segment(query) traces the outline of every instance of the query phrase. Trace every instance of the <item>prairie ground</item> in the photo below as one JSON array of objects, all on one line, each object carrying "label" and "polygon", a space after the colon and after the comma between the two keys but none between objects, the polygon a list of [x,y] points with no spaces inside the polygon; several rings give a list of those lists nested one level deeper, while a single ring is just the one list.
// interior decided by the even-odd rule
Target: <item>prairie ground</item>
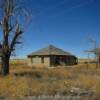
[{"label": "prairie ground", "polygon": [[[100,100],[100,68],[96,69],[96,68],[95,64],[89,64],[88,69],[86,64],[81,64],[73,66],[69,66],[65,67],[66,66],[61,67],[61,66],[50,68],[45,68],[27,67],[29,66],[25,63],[12,63],[10,69],[10,75],[4,77],[0,75],[0,100],[38,100]],[[44,96],[42,95],[49,96],[53,96],[52,99],[49,98],[51,97],[46,98],[40,97],[42,98],[35,98],[33,97]],[[62,98],[62,96],[66,97],[66,99],[64,98]],[[56,98],[53,98],[54,97]]]}]

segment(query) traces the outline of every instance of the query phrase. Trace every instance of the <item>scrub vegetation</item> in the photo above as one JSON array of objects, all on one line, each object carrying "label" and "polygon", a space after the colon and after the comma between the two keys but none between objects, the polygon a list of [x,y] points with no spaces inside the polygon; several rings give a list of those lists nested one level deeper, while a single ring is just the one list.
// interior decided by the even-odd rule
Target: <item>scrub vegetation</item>
[{"label": "scrub vegetation", "polygon": [[[95,68],[95,64],[89,64],[88,68],[87,70],[87,65],[82,63],[82,64],[77,65],[73,66],[63,67],[60,66],[51,68],[41,67],[38,68],[34,66],[33,67],[29,67],[26,63],[25,61],[19,62],[21,63],[15,62],[11,63],[11,66],[10,75],[9,75],[5,77],[1,75],[0,76],[0,100],[22,100],[26,98],[28,99],[29,96],[49,95],[57,95],[70,96],[74,97],[75,100],[98,100],[100,99],[100,71],[99,67],[98,69]],[[75,99],[75,97],[79,97],[77,98]],[[69,98],[68,100],[70,100]]]}]

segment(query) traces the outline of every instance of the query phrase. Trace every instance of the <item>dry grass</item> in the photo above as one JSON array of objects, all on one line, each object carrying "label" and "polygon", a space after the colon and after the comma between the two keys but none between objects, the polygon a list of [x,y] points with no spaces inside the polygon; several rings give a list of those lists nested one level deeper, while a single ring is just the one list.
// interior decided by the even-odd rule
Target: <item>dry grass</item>
[{"label": "dry grass", "polygon": [[[11,65],[10,74],[10,75],[6,77],[0,76],[0,96],[6,97],[10,96],[14,96],[16,97],[20,96],[37,95],[45,94],[54,95],[58,93],[64,94],[69,93],[67,92],[73,88],[73,87],[82,89],[87,90],[91,90],[95,91],[95,92],[98,96],[98,97],[99,99],[100,90],[100,69],[96,69],[95,66],[96,65],[90,64],[88,70],[85,64],[78,65],[70,67],[49,68],[34,68],[29,67],[25,64],[13,65],[15,64]],[[88,99],[85,97],[85,100],[92,100],[93,97],[89,96],[91,97],[87,97]],[[4,99],[0,99],[1,100],[6,100]],[[100,100],[98,99],[96,99],[96,100]]]}]

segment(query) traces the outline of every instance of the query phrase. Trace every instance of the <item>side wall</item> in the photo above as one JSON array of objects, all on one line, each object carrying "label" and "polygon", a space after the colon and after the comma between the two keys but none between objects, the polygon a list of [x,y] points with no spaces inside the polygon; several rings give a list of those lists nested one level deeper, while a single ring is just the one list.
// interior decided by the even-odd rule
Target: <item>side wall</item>
[{"label": "side wall", "polygon": [[52,56],[51,57],[51,65],[56,66],[60,65],[63,66],[70,65],[74,65],[78,63],[77,60],[77,58],[73,56],[69,56],[59,55],[56,56],[54,55]]}]

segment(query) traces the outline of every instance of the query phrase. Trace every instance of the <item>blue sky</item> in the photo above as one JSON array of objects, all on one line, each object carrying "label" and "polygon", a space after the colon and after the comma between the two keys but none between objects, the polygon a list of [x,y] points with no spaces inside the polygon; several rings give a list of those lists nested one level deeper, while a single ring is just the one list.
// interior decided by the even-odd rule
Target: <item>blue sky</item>
[{"label": "blue sky", "polygon": [[82,58],[85,57],[87,57],[87,54],[83,51],[90,48],[92,48],[92,44],[90,44],[88,40],[90,38],[94,38],[100,45],[99,37],[100,39],[100,0],[28,0],[27,4],[25,5],[31,8],[32,8],[33,17],[32,21],[28,27],[27,28],[25,27],[26,30],[23,36],[23,40],[22,38],[23,43],[22,46],[21,46],[18,48],[16,54],[18,55],[15,57],[19,57],[23,58],[27,56],[26,55],[31,53],[32,52],[37,50],[50,44],[51,44],[58,47],[70,52],[75,55]]}]

